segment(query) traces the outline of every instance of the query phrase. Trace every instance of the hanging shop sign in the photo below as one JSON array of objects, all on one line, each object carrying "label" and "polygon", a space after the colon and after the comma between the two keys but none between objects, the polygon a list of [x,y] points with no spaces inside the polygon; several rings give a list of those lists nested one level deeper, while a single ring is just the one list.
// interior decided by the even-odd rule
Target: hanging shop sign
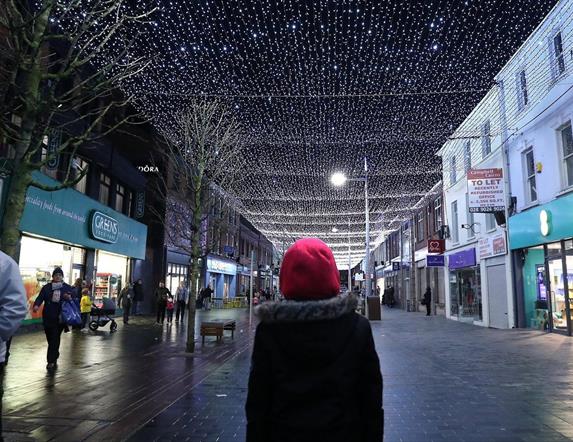
[{"label": "hanging shop sign", "polygon": [[145,192],[137,192],[135,198],[135,212],[134,217],[137,219],[143,218],[143,217],[145,213]]},{"label": "hanging shop sign", "polygon": [[217,259],[213,257],[208,257],[207,262],[207,271],[214,273],[220,273],[232,275],[236,275],[237,271],[237,264],[233,262],[225,261]]},{"label": "hanging shop sign", "polygon": [[427,244],[428,252],[429,253],[433,253],[440,254],[444,253],[445,249],[445,240],[441,239],[430,239],[432,240],[428,240],[428,246]]},{"label": "hanging shop sign", "polygon": [[392,265],[392,270],[395,271],[399,271],[400,269],[400,262],[393,262]]},{"label": "hanging shop sign", "polygon": [[[93,249],[97,249],[140,259],[145,259],[145,255],[147,232],[147,226],[132,219],[70,188],[50,192],[31,186],[27,191],[24,210],[20,225],[20,230],[45,237]],[[58,182],[36,171],[33,175],[34,180],[48,186],[55,186]]]},{"label": "hanging shop sign", "polygon": [[233,246],[225,245],[224,248],[224,253],[227,255],[234,255],[235,251],[235,248]]},{"label": "hanging shop sign", "polygon": [[505,187],[503,177],[503,171],[500,167],[490,169],[470,169],[467,173],[467,183],[469,212],[474,213],[491,213],[505,210]]},{"label": "hanging shop sign", "polygon": [[480,259],[492,257],[500,255],[505,255],[507,251],[505,233],[502,232],[496,235],[485,238],[480,239],[478,246]]},{"label": "hanging shop sign", "polygon": [[445,256],[443,255],[428,255],[426,258],[426,266],[429,267],[444,267],[445,265]]},{"label": "hanging shop sign", "polygon": [[466,250],[455,253],[448,256],[448,265],[449,269],[455,269],[468,267],[472,267],[476,265],[476,251],[475,247],[470,249]]}]

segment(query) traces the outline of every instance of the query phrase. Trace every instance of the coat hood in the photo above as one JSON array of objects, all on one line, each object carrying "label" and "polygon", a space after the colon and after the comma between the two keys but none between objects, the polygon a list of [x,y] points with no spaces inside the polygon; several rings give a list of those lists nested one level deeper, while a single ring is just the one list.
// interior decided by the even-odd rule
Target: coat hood
[{"label": "coat hood", "polygon": [[306,322],[329,320],[335,319],[352,312],[356,309],[358,302],[357,298],[352,295],[347,296],[337,296],[333,298],[315,301],[296,301],[266,302],[262,304],[255,309],[255,314],[262,322],[267,323]]}]

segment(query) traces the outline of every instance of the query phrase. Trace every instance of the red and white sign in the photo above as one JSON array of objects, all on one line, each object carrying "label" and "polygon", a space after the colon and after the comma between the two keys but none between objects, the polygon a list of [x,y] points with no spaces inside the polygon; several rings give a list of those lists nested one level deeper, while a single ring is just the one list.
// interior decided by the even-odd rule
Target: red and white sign
[{"label": "red and white sign", "polygon": [[441,239],[430,239],[432,240],[428,240],[427,249],[428,247],[428,253],[435,253],[440,254],[444,253],[445,249],[445,240]]},{"label": "red and white sign", "polygon": [[501,255],[505,255],[507,251],[505,233],[500,233],[493,236],[481,239],[478,246],[480,259]]},{"label": "red and white sign", "polygon": [[503,177],[503,170],[499,168],[494,168],[490,169],[470,169],[467,173],[468,205],[469,212],[476,213],[491,213],[505,210],[505,187]]}]

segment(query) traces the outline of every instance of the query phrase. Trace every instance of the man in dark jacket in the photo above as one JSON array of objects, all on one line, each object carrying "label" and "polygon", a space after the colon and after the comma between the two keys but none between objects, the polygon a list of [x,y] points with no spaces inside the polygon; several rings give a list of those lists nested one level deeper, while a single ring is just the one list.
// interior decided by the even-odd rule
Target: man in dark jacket
[{"label": "man in dark jacket", "polygon": [[155,294],[157,305],[157,323],[163,324],[164,322],[167,304],[167,297],[172,295],[169,289],[165,287],[164,283],[160,281],[159,286],[156,290]]},{"label": "man in dark jacket", "polygon": [[138,307],[139,303],[143,301],[144,298],[143,293],[143,284],[141,279],[138,279],[133,285],[133,291],[134,295],[132,305],[132,313],[134,316],[138,314],[139,314]]},{"label": "man in dark jacket", "polygon": [[256,333],[251,366],[246,407],[247,423],[247,442],[304,442],[309,441],[350,442],[380,442],[383,438],[382,378],[369,321],[355,312],[357,301],[355,296],[339,297],[339,273],[331,250],[320,239],[308,238],[297,241],[286,253],[281,267],[280,282],[281,290],[287,301],[264,303],[255,311],[260,320]]},{"label": "man in dark jacket", "polygon": [[42,304],[44,304],[42,315],[45,334],[48,343],[47,358],[47,369],[51,370],[56,368],[59,356],[60,336],[65,327],[60,318],[63,300],[72,300],[73,288],[63,281],[63,270],[58,267],[53,270],[51,283],[44,285],[34,303],[33,311],[37,312]]},{"label": "man in dark jacket", "polygon": [[431,306],[432,302],[431,288],[428,286],[425,293],[424,294],[424,304],[426,307],[427,315],[425,316],[429,316],[431,315],[432,305]]},{"label": "man in dark jacket", "polygon": [[129,324],[129,316],[133,298],[133,290],[130,284],[128,284],[122,288],[118,297],[117,301],[118,307],[121,307],[123,311],[123,324]]}]

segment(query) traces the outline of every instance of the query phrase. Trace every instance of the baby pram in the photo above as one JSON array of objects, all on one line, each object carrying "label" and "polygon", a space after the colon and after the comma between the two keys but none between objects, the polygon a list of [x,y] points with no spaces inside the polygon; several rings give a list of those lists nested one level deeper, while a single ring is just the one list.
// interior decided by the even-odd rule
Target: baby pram
[{"label": "baby pram", "polygon": [[110,321],[110,332],[113,332],[117,330],[117,322],[109,315],[115,315],[116,305],[111,299],[107,298],[103,298],[101,306],[92,305],[91,314],[91,320],[89,324],[89,328],[93,331],[95,331],[100,327],[104,327]]}]

